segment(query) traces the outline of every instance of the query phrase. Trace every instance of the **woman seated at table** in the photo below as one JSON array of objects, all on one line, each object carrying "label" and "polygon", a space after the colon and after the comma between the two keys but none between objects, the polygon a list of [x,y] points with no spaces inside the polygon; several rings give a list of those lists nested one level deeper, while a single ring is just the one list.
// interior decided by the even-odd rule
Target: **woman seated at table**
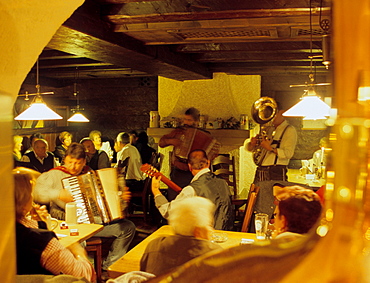
[{"label": "woman seated at table", "polygon": [[78,277],[84,277],[92,282],[95,280],[95,272],[93,267],[87,258],[85,250],[77,243],[66,248],[59,242],[54,232],[46,230],[46,222],[34,220],[35,216],[40,215],[46,217],[48,214],[45,207],[34,206],[37,213],[33,210],[33,200],[32,193],[36,178],[41,174],[33,170],[21,167],[17,167],[13,171],[15,186],[14,190],[15,196],[16,224],[17,267],[17,274],[66,274]]},{"label": "woman seated at table", "polygon": [[289,186],[285,187],[277,186],[273,187],[276,205],[274,216],[275,235],[275,239],[279,239],[283,238],[287,240],[290,240],[302,237],[304,234],[308,233],[318,220],[321,214],[322,208],[319,196],[312,190],[299,186]]},{"label": "woman seated at table", "polygon": [[210,242],[211,235],[213,230],[214,214],[215,206],[211,201],[205,198],[196,196],[182,200],[172,205],[168,220],[173,229],[175,235],[159,237],[151,241],[148,245],[144,253],[140,263],[140,270],[148,272],[157,275],[163,274],[173,268],[181,265],[194,258],[213,250],[222,249],[218,244]]}]

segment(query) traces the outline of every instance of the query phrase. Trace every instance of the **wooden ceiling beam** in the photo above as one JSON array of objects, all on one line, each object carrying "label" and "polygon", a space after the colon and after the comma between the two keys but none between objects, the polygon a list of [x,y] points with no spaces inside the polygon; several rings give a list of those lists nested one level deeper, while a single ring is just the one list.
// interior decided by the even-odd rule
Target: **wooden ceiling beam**
[{"label": "wooden ceiling beam", "polygon": [[119,36],[111,31],[109,26],[106,22],[102,22],[98,16],[90,12],[94,7],[82,5],[58,30],[47,46],[50,48],[84,57],[98,61],[112,64],[117,66],[128,67],[143,72],[166,77],[178,80],[211,78],[213,74],[208,71],[206,67],[191,61],[189,57],[184,54],[175,54],[167,47],[154,47],[145,46],[139,41],[124,35]]},{"label": "wooden ceiling beam", "polygon": [[93,60],[85,58],[81,58],[65,59],[64,58],[56,59],[54,58],[53,60],[49,60],[45,61],[44,60],[40,60],[39,67],[39,69],[60,68],[68,68],[75,67],[73,68],[80,67],[86,67],[111,66],[112,64],[110,63],[100,62]]},{"label": "wooden ceiling beam", "polygon": [[100,3],[105,4],[118,4],[135,3],[145,2],[156,1],[165,1],[163,0],[103,0],[99,1]]},{"label": "wooden ceiling beam", "polygon": [[[233,65],[228,64],[227,66],[217,64],[209,66],[211,71],[215,73],[220,72],[235,75],[247,75],[276,76],[277,74],[282,75],[282,74],[290,76],[299,76],[297,75],[307,76],[307,81],[309,80],[308,76],[310,71],[309,68],[301,66],[294,67],[290,66],[261,66],[251,67],[247,64]],[[328,71],[324,68],[320,68],[315,71],[316,74],[320,74],[327,75]]]},{"label": "wooden ceiling beam", "polygon": [[[283,42],[259,42],[231,43],[217,43],[195,44],[184,44],[176,46],[176,52],[187,53],[193,53],[216,52],[231,52],[246,51],[253,52],[276,51],[274,50],[293,52],[307,52],[310,48],[310,43],[307,41],[287,42]],[[312,46],[314,52],[319,52],[322,46],[321,41],[314,41]]]},{"label": "wooden ceiling beam", "polygon": [[[219,44],[247,43],[263,43],[268,42],[277,44],[282,43],[299,42],[303,41],[310,42],[310,37],[288,38],[269,38],[260,36],[262,37],[252,37],[254,38],[248,37],[243,38],[241,37],[237,38],[233,37],[229,38],[228,37],[212,38],[205,38],[199,39],[201,38],[188,39],[184,40],[174,39],[171,41],[156,41],[148,42],[145,44],[149,46],[156,45],[168,45],[201,44],[211,44],[213,43]],[[315,36],[312,38],[316,41],[321,40],[321,36]]]},{"label": "wooden ceiling beam", "polygon": [[[193,21],[231,19],[269,18],[278,17],[280,18],[291,17],[304,17],[308,21],[310,13],[310,8],[290,8],[288,9],[264,9],[242,10],[211,11],[201,12],[181,12],[157,14],[135,15],[122,15],[118,14],[105,16],[106,19],[111,22],[118,25],[128,24],[149,23],[171,22],[184,21]],[[321,11],[321,16],[330,16],[331,10],[329,7],[323,7]],[[316,16],[319,14],[319,10],[315,9],[313,15]]]},{"label": "wooden ceiling beam", "polygon": [[[114,29],[115,32],[129,32],[152,31],[184,30],[214,29],[237,28],[245,28],[243,29],[254,28],[285,27],[293,26],[297,27],[302,26],[308,27],[309,23],[309,17],[305,16],[288,16],[286,17],[270,17],[248,18],[226,19],[199,20],[183,21],[179,20],[160,22],[152,22],[148,21],[141,23],[119,24],[115,24]],[[319,28],[319,15],[313,17],[313,28],[315,29]]]},{"label": "wooden ceiling beam", "polygon": [[[132,68],[105,68],[103,69],[96,68],[92,69],[79,69],[78,74],[78,79],[90,79],[94,78],[98,79],[111,78],[132,77],[141,76],[139,77],[147,76],[151,76],[149,74],[131,69]],[[44,71],[48,73],[46,74],[49,78],[53,78],[57,79],[62,77],[63,79],[76,80],[76,71],[72,69],[57,70],[51,69],[45,70],[40,70],[40,76],[44,75]]]},{"label": "wooden ceiling beam", "polygon": [[272,61],[310,61],[309,57],[310,55],[317,56],[321,56],[323,53],[303,53],[281,52],[277,51],[265,52],[257,52],[251,53],[248,51],[241,51],[237,52],[212,52],[196,55],[192,57],[198,62],[203,62],[201,63],[210,62],[241,62]]}]

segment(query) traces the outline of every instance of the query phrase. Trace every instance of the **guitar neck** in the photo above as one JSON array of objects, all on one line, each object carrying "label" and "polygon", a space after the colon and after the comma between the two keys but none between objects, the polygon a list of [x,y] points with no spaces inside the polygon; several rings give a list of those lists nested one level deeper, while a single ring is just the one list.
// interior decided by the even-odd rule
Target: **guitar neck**
[{"label": "guitar neck", "polygon": [[159,172],[155,173],[155,175],[156,177],[161,176],[161,181],[171,188],[172,189],[177,192],[181,192],[182,188],[180,187],[172,181],[163,175],[162,173]]},{"label": "guitar neck", "polygon": [[172,189],[177,192],[181,192],[182,188],[169,179],[160,172],[150,165],[148,164],[143,164],[140,168],[141,171],[147,175],[153,177],[161,177],[161,181],[165,183],[166,185]]}]

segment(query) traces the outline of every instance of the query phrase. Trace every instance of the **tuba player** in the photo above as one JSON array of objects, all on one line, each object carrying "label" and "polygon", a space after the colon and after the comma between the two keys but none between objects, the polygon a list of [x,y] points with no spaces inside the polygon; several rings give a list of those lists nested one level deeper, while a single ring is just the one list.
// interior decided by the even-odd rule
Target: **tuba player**
[{"label": "tuba player", "polygon": [[262,152],[264,153],[262,158],[259,163],[255,174],[254,183],[255,184],[261,181],[278,180],[283,181],[287,181],[287,166],[294,153],[297,141],[297,133],[294,127],[287,122],[283,116],[285,109],[281,108],[281,104],[277,103],[277,110],[275,115],[272,120],[272,124],[275,129],[270,137],[258,135],[256,137],[252,137],[250,142],[246,146],[246,150],[254,152],[259,147]]}]

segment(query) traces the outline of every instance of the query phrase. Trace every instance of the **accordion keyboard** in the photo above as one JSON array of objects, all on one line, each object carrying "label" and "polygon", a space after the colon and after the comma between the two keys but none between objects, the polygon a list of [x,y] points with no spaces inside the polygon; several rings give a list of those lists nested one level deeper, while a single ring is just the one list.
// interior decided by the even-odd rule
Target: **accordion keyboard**
[{"label": "accordion keyboard", "polygon": [[90,219],[88,211],[90,211],[89,210],[86,205],[87,201],[86,194],[82,192],[81,188],[80,187],[79,182],[77,177],[70,177],[62,180],[64,188],[70,191],[73,197],[76,204],[77,210],[77,223],[93,223]]}]

